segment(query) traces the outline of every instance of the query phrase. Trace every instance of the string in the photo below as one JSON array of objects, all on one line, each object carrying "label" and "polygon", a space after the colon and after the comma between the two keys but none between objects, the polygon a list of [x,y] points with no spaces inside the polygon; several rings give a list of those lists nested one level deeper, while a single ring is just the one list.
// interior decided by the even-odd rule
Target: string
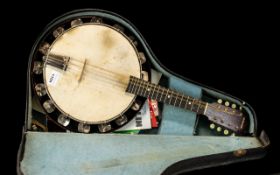
[{"label": "string", "polygon": [[[108,83],[118,85],[121,87],[125,87],[126,85],[126,83],[121,81],[116,81],[127,76],[119,74],[100,67],[87,64],[86,67],[87,67],[84,71],[83,75],[85,76],[81,78],[85,78],[87,74],[92,76],[87,76],[87,78],[90,77],[94,77],[89,79],[91,79],[96,80],[97,78],[104,77],[103,81],[104,80],[107,80]],[[83,70],[79,69],[75,69],[75,67],[78,68],[82,66],[82,65],[80,66],[76,64],[75,64],[71,61],[68,62],[68,63],[66,72],[70,72],[74,73],[77,72],[79,73]],[[50,62],[48,59],[45,61],[51,65],[60,69],[64,66],[59,65],[62,63],[59,59],[59,61],[61,63],[57,63],[58,60],[53,59],[52,58]],[[88,65],[89,66],[93,67],[93,69],[88,69]],[[54,61],[55,65],[53,63]],[[108,74],[109,72],[109,76]],[[74,71],[76,72],[73,72]],[[128,80],[128,77],[127,78]]]},{"label": "string", "polygon": [[[114,84],[112,83],[110,83],[102,81],[90,77],[86,77],[91,79],[94,80],[89,83],[83,83],[82,87],[83,86],[89,88],[92,90],[100,90],[107,93],[124,93],[125,91],[126,86],[122,85],[124,86],[118,85],[120,86],[114,86]],[[74,72],[72,72],[66,71],[68,72],[63,72],[63,74],[67,74],[68,73],[72,74]],[[95,83],[96,80],[99,83]],[[109,84],[110,84],[110,86],[105,86]],[[65,76],[63,77],[67,77],[69,76]],[[78,84],[78,79],[77,82]]]},{"label": "string", "polygon": [[[102,77],[106,78],[102,80],[107,80],[107,83],[110,83],[110,85],[117,85],[122,88],[126,88],[129,82],[125,83],[120,81],[116,81],[116,77],[120,77],[121,78],[126,76],[111,71],[94,65],[88,64],[85,66],[87,67],[84,71],[84,75],[88,75],[89,74],[94,75],[92,71],[96,70],[95,71],[94,73],[101,73],[97,76],[87,76],[92,78],[94,80],[100,79]],[[151,86],[153,87],[153,92],[160,93],[160,94],[165,93],[166,88],[161,87],[153,84],[152,83],[146,84],[149,83],[140,79],[138,80],[142,80],[137,84],[138,88],[136,94],[139,90],[142,91],[139,87],[143,88],[144,93],[145,95],[145,88]],[[174,91],[170,91],[172,96],[172,93],[174,93],[174,97],[176,97],[176,99],[174,103],[175,104],[177,99],[180,99],[180,95],[181,97],[181,102],[178,104],[181,104],[182,100],[183,100],[187,101],[185,107],[189,101],[192,100],[191,104],[195,104],[200,106],[202,105],[206,105],[206,103],[200,100],[187,96],[187,100],[185,95]],[[69,62],[67,64],[67,71],[72,70],[81,72],[82,70],[75,69],[70,66],[83,67],[84,63],[84,62],[71,58]],[[56,63],[59,67],[59,64],[63,63],[63,61],[56,58],[54,59],[48,59],[45,61],[51,60],[51,62],[58,62]],[[81,66],[78,65],[72,62],[74,62],[82,64]],[[114,76],[111,76],[103,73],[105,72],[110,74]],[[141,85],[141,81],[144,81],[143,86]],[[132,78],[131,83],[133,83],[133,79]],[[91,69],[87,68],[91,66]],[[168,92],[167,90],[167,93],[169,96]],[[156,99],[158,95],[159,94],[157,94]]]},{"label": "string", "polygon": [[[132,77],[130,82],[136,86],[138,86],[138,88],[136,87],[133,92],[133,88],[130,92],[135,93],[139,95],[143,94],[138,92],[140,91],[138,90],[143,91],[139,88],[143,88],[144,92],[146,88],[149,87],[153,88],[156,92],[161,94],[166,92],[167,93],[166,96],[169,95],[170,95],[177,98],[176,99],[180,99],[181,97],[181,102],[178,104],[181,104],[182,100],[186,100],[184,101],[186,102],[184,108],[188,107],[187,106],[187,103],[191,101],[192,104],[194,104],[198,105],[198,107],[197,109],[198,111],[201,105],[205,107],[206,106],[206,102],[204,102],[198,99],[192,98],[194,97],[186,96],[182,93],[177,92],[173,90],[167,89],[158,85],[153,84],[137,78],[136,77]],[[174,101],[174,105],[176,105],[176,100]],[[170,91],[170,94],[167,92]],[[157,94],[156,99],[158,95],[159,94]],[[171,99],[170,97],[170,101],[171,103]],[[165,101],[166,99],[162,100]],[[143,93],[146,94],[146,92]],[[173,93],[174,95],[171,94]],[[143,86],[142,84],[143,82]],[[148,96],[147,94],[146,96]],[[153,96],[152,94],[151,96]]]},{"label": "string", "polygon": [[[84,63],[83,61],[78,60],[71,57],[71,58],[64,56],[60,56],[52,54],[53,55],[49,55],[49,57],[47,57],[46,61],[50,60],[51,61],[58,62],[55,64],[60,64],[62,63],[63,65],[64,61],[63,59],[65,58],[69,59],[69,62],[66,64],[70,64],[78,66],[76,67],[81,67]],[[113,72],[107,69],[105,69],[101,67],[89,64],[86,64],[87,67],[91,67],[93,69],[97,69],[110,73],[114,75],[122,76],[124,76],[115,72]],[[72,63],[75,62],[82,64],[82,65],[79,65]]]},{"label": "string", "polygon": [[[94,83],[95,81],[105,84],[109,85],[108,84],[112,87],[118,87],[123,90],[124,89],[125,89],[127,85],[125,83],[115,80],[116,79],[107,78],[106,75],[99,72],[95,72],[97,73],[92,76],[86,76],[82,77],[82,81],[87,81],[87,79],[91,80],[96,86],[98,83]],[[77,72],[79,71],[70,67],[68,67],[66,72],[63,73],[70,73],[75,75],[76,71]],[[84,71],[84,75],[89,74],[90,74],[90,72],[86,70]],[[78,83],[78,78],[77,81]],[[82,83],[85,84],[87,83]]]}]

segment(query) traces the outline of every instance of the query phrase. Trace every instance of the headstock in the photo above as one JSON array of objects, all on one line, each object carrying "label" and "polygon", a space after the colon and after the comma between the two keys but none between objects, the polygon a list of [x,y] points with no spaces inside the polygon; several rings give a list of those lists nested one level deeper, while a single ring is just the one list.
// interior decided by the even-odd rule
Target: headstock
[{"label": "headstock", "polygon": [[236,104],[231,104],[227,101],[226,101],[223,106],[221,98],[220,100],[219,98],[218,103],[209,103],[206,109],[205,114],[208,118],[208,119],[214,123],[210,125],[211,130],[212,129],[217,129],[217,132],[222,132],[222,128],[224,128],[223,133],[224,135],[228,135],[231,131],[236,133],[240,133],[244,130],[245,124],[245,117],[241,110],[238,110]]}]

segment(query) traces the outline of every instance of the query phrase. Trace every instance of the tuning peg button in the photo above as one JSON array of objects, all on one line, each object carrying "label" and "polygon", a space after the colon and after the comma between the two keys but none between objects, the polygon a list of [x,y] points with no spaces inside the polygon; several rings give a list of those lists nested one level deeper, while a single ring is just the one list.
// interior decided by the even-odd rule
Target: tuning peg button
[{"label": "tuning peg button", "polygon": [[221,127],[217,127],[217,131],[220,132],[222,131],[222,128]]},{"label": "tuning peg button", "polygon": [[236,109],[236,104],[233,103],[231,106],[233,109]]},{"label": "tuning peg button", "polygon": [[225,134],[223,135],[228,135],[229,133],[229,132],[226,128],[223,133]]},{"label": "tuning peg button", "polygon": [[229,106],[229,102],[227,100],[225,103],[225,106]]},{"label": "tuning peg button", "polygon": [[213,124],[210,124],[210,129],[215,129],[215,124],[211,123]]},{"label": "tuning peg button", "polygon": [[222,99],[218,99],[217,101],[220,105],[223,101]]}]

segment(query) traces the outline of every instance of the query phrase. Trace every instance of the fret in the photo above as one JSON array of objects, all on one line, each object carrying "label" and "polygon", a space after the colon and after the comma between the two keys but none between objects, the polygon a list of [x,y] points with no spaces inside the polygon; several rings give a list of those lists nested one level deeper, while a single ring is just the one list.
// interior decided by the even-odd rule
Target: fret
[{"label": "fret", "polygon": [[168,93],[169,89],[167,89],[164,100],[162,101],[166,103],[166,96],[168,99]]},{"label": "fret", "polygon": [[150,96],[150,92],[149,83],[146,83],[146,91],[148,94],[144,96],[149,97]]},{"label": "fret", "polygon": [[141,83],[143,81],[140,79],[139,78],[138,87],[139,85],[139,90],[138,95],[143,96],[141,95],[142,89]]},{"label": "fret", "polygon": [[154,100],[158,100],[157,97],[159,93],[157,89],[157,85],[155,88],[154,96]]},{"label": "fret", "polygon": [[192,107],[191,111],[192,110],[194,112],[196,112],[198,108],[198,106],[199,100],[195,99],[194,99]]},{"label": "fret", "polygon": [[157,91],[157,87],[158,86],[154,85],[154,98],[152,99],[156,100],[158,95]]},{"label": "fret", "polygon": [[130,77],[130,83],[129,83],[127,88],[127,92],[134,93],[132,92],[133,86],[132,77]]},{"label": "fret", "polygon": [[[158,101],[158,97],[159,93],[160,93],[159,88],[160,87],[156,86],[156,94],[157,92],[155,99],[156,100]],[[157,88],[158,88],[158,89],[157,90]]]},{"label": "fret", "polygon": [[[192,101],[190,110],[192,110],[194,102],[195,102],[195,99],[192,100],[194,101]],[[190,104],[190,103],[189,102],[189,104]]]},{"label": "fret", "polygon": [[[168,90],[165,88],[163,88],[163,93],[164,97],[162,101],[163,102],[165,103],[166,102],[166,98],[167,96]],[[165,93],[166,91],[167,93]]]},{"label": "fret", "polygon": [[176,97],[175,106],[179,107],[180,105],[181,100],[180,99],[180,93],[176,92]]},{"label": "fret", "polygon": [[171,89],[170,93],[170,97],[169,104],[174,105],[174,102],[172,102],[173,98],[173,94],[172,96],[173,92]]},{"label": "fret", "polygon": [[186,103],[184,108],[187,109],[188,109],[187,106],[189,102],[188,103],[189,96],[187,96],[187,98]]},{"label": "fret", "polygon": [[158,88],[157,85],[154,85],[154,93],[153,97],[154,95],[154,100],[157,100],[158,93],[159,93],[157,89]]},{"label": "fret", "polygon": [[186,99],[184,95],[182,95],[181,103],[179,107],[184,108],[185,108],[185,107],[187,103]]},{"label": "fret", "polygon": [[132,82],[132,77],[130,75],[130,80],[128,85],[126,89],[126,92],[130,92],[131,94]]},{"label": "fret", "polygon": [[[138,87],[136,92],[134,93],[139,94],[140,87],[138,83],[139,83],[138,81],[139,81],[139,79],[136,79],[136,81],[135,82],[137,86],[136,87]],[[138,84],[138,85],[137,84]]]},{"label": "fret", "polygon": [[155,88],[154,88],[153,84],[151,84],[152,94],[150,97],[153,99],[154,92]]},{"label": "fret", "polygon": [[134,80],[133,76],[131,80],[132,87],[131,92],[134,93],[135,93],[134,90],[133,90],[136,85],[134,81]]},{"label": "fret", "polygon": [[181,107],[180,104],[181,106],[182,101],[184,96],[182,95],[181,99],[178,106]]},{"label": "fret", "polygon": [[198,102],[198,107],[196,111],[198,114],[199,109],[201,105],[201,104],[199,100],[197,100]]},{"label": "fret", "polygon": [[[167,99],[169,100],[168,104],[172,103],[171,102],[171,94],[168,93],[169,89],[167,91]],[[170,92],[172,92],[171,90]]]},{"label": "fret", "polygon": [[204,114],[205,109],[206,107],[206,103],[202,101],[200,101],[200,105],[201,104],[198,111],[199,114]]},{"label": "fret", "polygon": [[189,99],[190,109],[191,111],[195,102],[195,99],[194,99],[190,97]]},{"label": "fret", "polygon": [[176,96],[177,93],[173,93],[175,94],[175,97],[174,106],[178,106],[176,105],[177,97],[179,96]]},{"label": "fret", "polygon": [[164,90],[164,89],[160,87],[160,89],[163,89],[163,91],[161,91],[161,92],[160,95],[161,93],[159,100],[157,101],[161,101],[162,96],[164,92]]},{"label": "fret", "polygon": [[141,95],[144,97],[148,97],[144,94],[146,94],[146,90],[145,85],[146,87],[146,81],[141,80],[141,84],[142,82],[141,87],[142,88]]}]

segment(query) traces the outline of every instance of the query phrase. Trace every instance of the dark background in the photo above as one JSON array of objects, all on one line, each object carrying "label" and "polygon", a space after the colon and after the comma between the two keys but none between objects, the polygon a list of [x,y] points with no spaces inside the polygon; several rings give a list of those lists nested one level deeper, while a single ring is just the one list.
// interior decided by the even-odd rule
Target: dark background
[{"label": "dark background", "polygon": [[215,4],[198,5],[159,3],[155,6],[142,2],[132,2],[113,4],[108,2],[100,3],[95,2],[82,4],[67,2],[67,5],[48,2],[39,2],[23,7],[14,4],[12,17],[6,15],[5,19],[9,22],[8,28],[8,33],[2,33],[3,37],[10,38],[8,43],[10,50],[7,59],[14,68],[9,74],[11,85],[16,86],[16,90],[10,89],[15,100],[11,102],[15,113],[14,117],[16,140],[13,155],[15,159],[20,140],[25,110],[25,89],[28,55],[34,42],[47,24],[56,17],[71,10],[82,8],[99,8],[115,12],[130,20],[140,31],[162,64],[174,72],[195,81],[228,93],[249,103],[256,111],[258,118],[260,130],[264,129],[270,138],[272,143],[268,150],[268,154],[264,159],[235,164],[222,167],[212,168],[194,172],[193,174],[207,174],[211,173],[220,174],[239,174],[245,171],[256,171],[268,174],[280,172],[279,168],[275,163],[280,162],[279,158],[277,138],[278,133],[276,120],[279,116],[276,111],[277,109],[272,100],[276,98],[277,92],[275,86],[278,82],[276,57],[271,53],[275,50],[274,39],[275,21],[273,21],[274,12],[262,5],[254,6],[246,6],[242,5],[235,7],[226,5],[222,7]]}]

